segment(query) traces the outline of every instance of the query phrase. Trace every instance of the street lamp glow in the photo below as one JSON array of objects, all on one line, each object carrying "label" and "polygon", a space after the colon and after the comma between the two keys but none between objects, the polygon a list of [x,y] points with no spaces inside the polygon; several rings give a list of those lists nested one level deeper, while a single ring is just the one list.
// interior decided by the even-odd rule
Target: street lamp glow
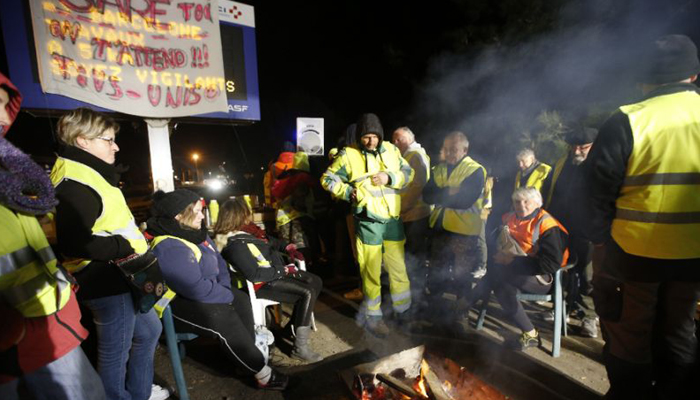
[{"label": "street lamp glow", "polygon": [[193,153],[192,156],[193,161],[194,159],[195,167],[195,182],[198,182],[199,180],[198,166],[199,154],[197,153]]},{"label": "street lamp glow", "polygon": [[199,157],[199,154],[197,153],[193,153],[192,158],[194,161],[198,161]]}]

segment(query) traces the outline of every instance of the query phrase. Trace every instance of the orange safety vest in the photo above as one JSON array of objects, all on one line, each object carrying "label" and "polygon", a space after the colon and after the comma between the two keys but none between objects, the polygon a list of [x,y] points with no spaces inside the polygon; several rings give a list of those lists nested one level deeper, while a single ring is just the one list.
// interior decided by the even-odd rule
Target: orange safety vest
[{"label": "orange safety vest", "polygon": [[[537,242],[542,234],[551,228],[558,227],[564,232],[568,234],[568,231],[550,214],[541,208],[535,217],[528,219],[518,219],[514,212],[509,212],[503,216],[503,223],[508,227],[510,234],[524,252],[530,255],[536,254],[538,249]],[[569,251],[567,247],[564,252],[561,266],[564,267],[568,261]]]}]

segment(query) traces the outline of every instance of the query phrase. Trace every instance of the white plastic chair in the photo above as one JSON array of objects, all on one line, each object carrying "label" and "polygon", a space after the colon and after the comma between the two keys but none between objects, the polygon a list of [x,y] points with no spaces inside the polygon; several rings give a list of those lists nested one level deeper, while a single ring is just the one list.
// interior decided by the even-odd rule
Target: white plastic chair
[{"label": "white plastic chair", "polygon": [[[255,293],[253,282],[246,280],[253,313],[254,321],[255,326],[266,326],[266,321],[265,314],[266,308],[270,306],[279,305],[279,302],[272,300],[258,298]],[[305,261],[301,260],[295,260],[295,264],[299,270],[306,271]],[[314,314],[312,312],[311,317],[311,326],[314,331],[317,331]]]}]

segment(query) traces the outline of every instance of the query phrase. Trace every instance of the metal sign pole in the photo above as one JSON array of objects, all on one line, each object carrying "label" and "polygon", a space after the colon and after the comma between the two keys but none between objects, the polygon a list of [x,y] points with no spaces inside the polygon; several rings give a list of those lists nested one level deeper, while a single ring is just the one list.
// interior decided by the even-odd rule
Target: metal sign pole
[{"label": "metal sign pole", "polygon": [[169,137],[170,136],[169,127],[169,119],[144,119],[148,127],[148,133],[151,163],[151,167],[154,191],[161,190],[165,192],[170,192],[174,190],[174,175]]}]

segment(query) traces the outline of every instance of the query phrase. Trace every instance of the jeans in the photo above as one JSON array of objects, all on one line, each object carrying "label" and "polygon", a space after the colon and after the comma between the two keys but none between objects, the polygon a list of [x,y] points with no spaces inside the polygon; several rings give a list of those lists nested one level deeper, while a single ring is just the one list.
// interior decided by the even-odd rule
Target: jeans
[{"label": "jeans", "polygon": [[105,393],[100,378],[79,346],[67,354],[31,373],[0,386],[0,397],[4,400],[18,400],[26,397],[17,390],[27,391],[36,400],[106,400]]},{"label": "jeans", "polygon": [[140,313],[136,310],[130,293],[83,301],[85,305],[91,310],[97,333],[98,360],[97,370],[102,380],[108,400],[146,400],[150,397],[151,387],[153,380],[153,362],[156,345],[162,330],[162,326],[154,310],[144,314]]}]

